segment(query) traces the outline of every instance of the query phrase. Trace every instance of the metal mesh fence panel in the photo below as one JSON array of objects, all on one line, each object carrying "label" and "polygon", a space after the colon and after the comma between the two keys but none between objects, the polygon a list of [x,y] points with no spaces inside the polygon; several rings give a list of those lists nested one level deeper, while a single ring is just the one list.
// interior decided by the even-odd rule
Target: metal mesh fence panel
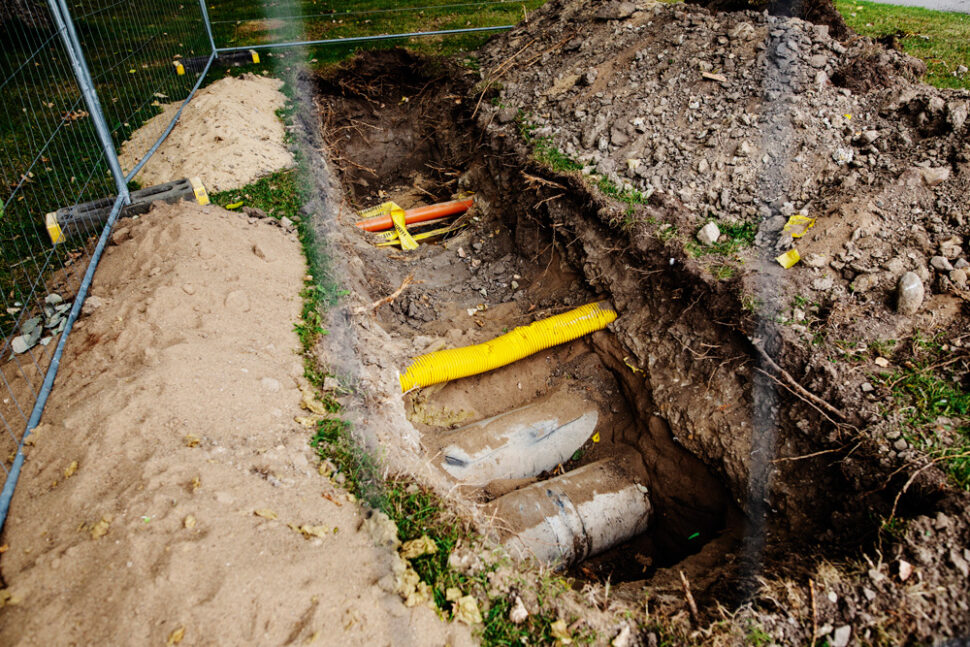
[{"label": "metal mesh fence panel", "polygon": [[[54,378],[65,339],[78,313],[110,226],[128,200],[127,186],[135,168],[121,170],[115,150],[142,124],[161,110],[161,103],[186,99],[202,80],[204,66],[177,75],[174,61],[212,53],[199,4],[166,0],[10,0],[0,12],[0,29],[5,45],[0,52],[0,177],[3,183],[0,199],[0,333],[0,467],[6,480],[0,503],[0,525],[4,518],[22,458],[20,448],[26,433],[36,424]],[[74,224],[57,234],[48,229],[48,215],[62,209],[78,210],[95,207],[106,215],[93,225]],[[149,150],[137,152],[136,159],[143,159]]]},{"label": "metal mesh fence panel", "polygon": [[541,5],[543,0],[481,0],[477,2],[450,0],[289,0],[268,3],[255,0],[215,0],[208,3],[216,45],[221,50],[270,47],[282,43],[346,40],[349,46],[370,40],[424,34],[449,34],[454,38],[480,39],[482,35],[518,22],[527,12]]}]

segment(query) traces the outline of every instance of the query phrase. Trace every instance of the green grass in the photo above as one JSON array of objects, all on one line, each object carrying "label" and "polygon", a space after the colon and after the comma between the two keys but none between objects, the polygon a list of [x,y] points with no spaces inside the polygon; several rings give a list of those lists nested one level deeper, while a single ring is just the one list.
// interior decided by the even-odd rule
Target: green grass
[{"label": "green grass", "polygon": [[928,69],[926,81],[936,87],[970,89],[970,73],[958,78],[952,75],[958,65],[970,66],[970,14],[933,11],[921,8],[887,5],[864,1],[836,0],[836,5],[850,27],[864,36],[878,37],[890,34],[899,34],[901,47],[905,52],[926,62]]},{"label": "green grass", "polygon": [[[399,10],[408,6],[392,0],[363,0],[358,2],[331,0],[325,4],[312,0],[295,0],[288,2],[256,3],[251,0],[209,1],[209,11],[217,41],[224,46],[242,46],[274,42],[344,38],[371,35],[485,27],[514,24],[523,19],[524,12],[536,9],[544,0],[461,7],[456,7],[454,0],[431,0],[413,4],[422,6],[422,11]],[[336,45],[309,48],[308,62],[320,66],[340,61],[357,51],[404,44],[412,49],[438,55],[452,55],[477,49],[491,36],[492,31],[474,34],[420,38],[379,43]]]},{"label": "green grass", "polygon": [[[888,375],[873,376],[873,381],[882,384],[889,389],[896,411],[901,418],[904,436],[909,442],[943,464],[955,485],[970,492],[970,389],[966,367],[967,359],[960,360],[943,350],[943,341],[940,337],[927,338],[917,334],[910,341],[906,350],[907,359],[900,368]],[[948,436],[951,442],[944,442],[940,434]],[[941,418],[949,419],[949,423],[937,423]]]},{"label": "green grass", "polygon": [[685,246],[689,255],[693,257],[715,256],[732,257],[743,248],[753,245],[757,230],[757,224],[750,222],[740,222],[738,223],[717,223],[721,233],[726,236],[725,240],[709,245],[703,245],[694,239],[689,240]]}]

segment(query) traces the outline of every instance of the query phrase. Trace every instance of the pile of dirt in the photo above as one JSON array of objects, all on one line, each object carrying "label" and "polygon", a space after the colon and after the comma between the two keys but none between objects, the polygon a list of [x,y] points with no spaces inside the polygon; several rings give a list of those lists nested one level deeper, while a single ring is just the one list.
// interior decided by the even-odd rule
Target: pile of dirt
[{"label": "pile of dirt", "polygon": [[[966,376],[966,282],[967,93],[940,91],[919,84],[920,63],[860,38],[842,43],[808,22],[751,12],[713,15],[699,7],[645,3],[588,4],[555,0],[482,49],[479,69],[452,70],[400,52],[366,54],[318,84],[323,117],[302,115],[309,131],[319,127],[355,208],[392,198],[406,208],[451,197],[460,189],[476,190],[476,208],[462,235],[409,253],[379,247],[352,226],[346,209],[321,229],[341,252],[340,271],[356,296],[332,319],[325,345],[335,369],[360,385],[361,398],[348,409],[362,438],[395,471],[411,472],[462,505],[495,499],[530,482],[491,483],[483,488],[456,487],[440,469],[439,441],[454,427],[542,401],[558,389],[582,385],[600,416],[598,439],[556,469],[567,472],[634,447],[655,514],[648,532],[574,566],[586,585],[633,614],[648,594],[651,610],[674,624],[742,636],[753,626],[786,643],[869,641],[887,633],[903,641],[958,635],[967,620],[968,496],[951,485],[935,457],[900,435],[905,416],[896,409],[888,375],[912,366],[903,343],[890,353],[885,340],[909,340],[922,329],[946,339],[947,366]],[[472,344],[578,303],[609,297],[620,315],[608,331],[487,374],[397,397],[397,373],[421,351]],[[897,310],[897,283],[911,271],[925,293],[915,310]],[[724,231],[714,245],[695,240],[695,233],[711,219]],[[816,219],[804,237],[784,230],[790,215]],[[965,419],[939,419],[936,424],[957,444]],[[805,261],[785,271],[774,258],[796,246]],[[683,571],[700,610],[685,603]],[[720,624],[722,606],[734,610],[736,622]],[[590,609],[583,619],[594,627],[601,612]],[[913,582],[935,587],[932,600]]]},{"label": "pile of dirt", "polygon": [[[564,255],[597,292],[610,294],[622,314],[613,327],[635,366],[646,372],[657,414],[669,423],[678,442],[723,480],[745,515],[748,528],[740,552],[742,585],[757,603],[761,587],[750,578],[759,573],[774,575],[789,601],[780,608],[769,590],[752,616],[779,639],[810,642],[812,625],[832,640],[868,640],[884,629],[887,612],[898,617],[892,631],[915,640],[957,635],[967,625],[967,494],[949,484],[937,457],[899,435],[907,416],[895,404],[890,376],[913,366],[906,341],[922,332],[940,340],[957,384],[967,384],[967,197],[970,193],[969,92],[934,89],[917,82],[923,64],[860,37],[841,43],[816,24],[754,12],[713,14],[702,8],[644,2],[593,4],[555,0],[482,49],[478,115],[499,163],[489,164],[490,181],[563,241]],[[931,447],[963,446],[967,417],[937,418]],[[527,159],[536,149],[546,161],[543,184],[503,168],[512,154]],[[805,572],[834,589],[823,613],[803,580]],[[910,524],[892,540],[879,531],[879,520],[896,515]],[[931,603],[911,591],[910,564],[922,582],[939,587]],[[784,226],[797,213],[814,220],[814,226],[796,240]],[[774,257],[797,248],[804,262],[784,271]],[[919,285],[917,305],[898,298],[901,279]],[[717,222],[716,245],[694,238],[708,221]],[[843,565],[831,570],[811,555],[822,555]],[[872,560],[861,577],[854,559]],[[883,550],[869,552],[880,535]]]},{"label": "pile of dirt", "polygon": [[298,319],[305,266],[297,238],[272,219],[251,218],[214,207],[183,203],[157,207],[147,216],[120,222],[97,272],[84,312],[68,342],[54,392],[27,449],[27,458],[3,533],[2,644],[311,644],[469,644],[467,628],[442,624],[426,606],[408,609],[389,583],[395,555],[362,529],[362,510],[318,468],[300,417],[302,367],[292,323]]},{"label": "pile of dirt", "polygon": [[[284,126],[275,113],[285,105],[286,98],[280,91],[283,82],[274,78],[245,73],[237,77],[226,77],[200,90],[186,107],[173,131],[139,173],[138,179],[145,187],[187,177],[200,177],[209,191],[216,192],[244,186],[267,174],[293,166],[293,156],[284,143]],[[162,106],[162,112],[144,124],[122,146],[120,161],[126,172],[135,166],[168,125],[181,105],[176,102]]]}]

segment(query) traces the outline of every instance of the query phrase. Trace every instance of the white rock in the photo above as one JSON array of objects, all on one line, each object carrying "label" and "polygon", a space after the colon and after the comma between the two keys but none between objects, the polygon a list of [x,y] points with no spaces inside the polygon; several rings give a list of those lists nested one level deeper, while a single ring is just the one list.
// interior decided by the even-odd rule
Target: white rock
[{"label": "white rock", "polygon": [[712,222],[709,222],[702,227],[698,232],[696,236],[699,242],[705,245],[711,245],[716,242],[720,235],[720,231],[716,223]]},{"label": "white rock", "polygon": [[844,625],[835,629],[831,643],[832,647],[847,647],[851,636],[852,628],[848,625]]}]

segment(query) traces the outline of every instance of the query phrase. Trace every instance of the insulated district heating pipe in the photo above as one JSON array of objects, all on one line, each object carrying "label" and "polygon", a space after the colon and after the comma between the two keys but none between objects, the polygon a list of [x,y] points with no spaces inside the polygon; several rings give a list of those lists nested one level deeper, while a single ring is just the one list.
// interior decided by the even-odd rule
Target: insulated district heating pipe
[{"label": "insulated district heating pipe", "polygon": [[517,328],[501,336],[481,344],[432,352],[415,358],[399,378],[403,393],[415,387],[425,387],[435,384],[482,373],[507,365],[544,349],[576,339],[587,334],[604,328],[618,317],[610,302],[602,301],[585,305],[570,311]]},{"label": "insulated district heating pipe", "polygon": [[[409,225],[445,217],[465,212],[473,205],[473,198],[462,199],[411,209],[405,211],[405,223]],[[363,219],[355,223],[357,227],[366,231],[375,232],[391,229],[393,225],[390,214]]]}]

